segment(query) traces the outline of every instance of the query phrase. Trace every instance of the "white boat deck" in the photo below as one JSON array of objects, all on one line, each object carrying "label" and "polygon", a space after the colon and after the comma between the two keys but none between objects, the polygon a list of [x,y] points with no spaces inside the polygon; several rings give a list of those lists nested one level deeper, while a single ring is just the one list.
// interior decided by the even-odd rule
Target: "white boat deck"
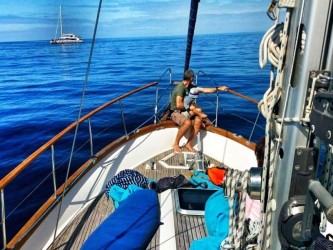
[{"label": "white boat deck", "polygon": [[[205,237],[206,233],[203,216],[192,216],[179,214],[175,209],[172,192],[165,191],[159,195],[161,206],[161,222],[164,222],[159,228],[147,249],[167,249],[172,250],[175,246],[177,250],[189,249],[190,245],[193,240],[199,239]],[[84,242],[89,236],[104,220],[109,215],[113,212],[114,208],[112,201],[103,194],[100,194],[92,204],[88,207],[66,227],[56,240],[53,245],[47,249],[65,250],[66,249],[80,249]],[[152,159],[156,164],[156,170],[146,169],[146,163],[134,168],[148,178],[157,180],[164,177],[170,176],[174,176],[190,171],[186,169],[170,169],[162,167],[157,161],[161,159],[172,152],[171,150],[159,155]],[[174,231],[170,230],[167,216],[173,218]],[[183,161],[182,153],[178,155],[182,157],[173,157],[173,160]],[[210,162],[218,165],[220,163],[210,158]],[[175,161],[174,165],[178,165]]]}]

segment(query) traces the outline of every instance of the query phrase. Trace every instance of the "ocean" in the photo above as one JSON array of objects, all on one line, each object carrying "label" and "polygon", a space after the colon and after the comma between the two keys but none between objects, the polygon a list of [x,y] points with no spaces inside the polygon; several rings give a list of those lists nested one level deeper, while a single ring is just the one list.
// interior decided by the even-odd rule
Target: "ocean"
[{"label": "ocean", "polygon": [[[12,42],[0,43],[0,103],[1,107],[0,120],[0,133],[1,137],[0,150],[0,177],[2,178],[39,147],[71,123],[77,119],[83,90],[91,45],[91,40],[81,44],[63,45],[50,45],[48,41],[30,41],[28,42]],[[166,69],[171,69],[173,81],[181,81],[185,58],[186,36],[173,37],[101,39],[96,40],[89,73],[83,107],[83,113],[95,108],[119,95],[159,79]],[[200,71],[198,85],[202,87],[212,87],[224,85],[235,91],[260,101],[264,93],[269,86],[269,68],[260,69],[258,61],[258,50],[263,33],[240,33],[238,34],[198,35],[194,39],[190,67],[195,73]],[[39,165],[23,171],[15,184],[5,189],[7,238],[11,237],[33,213],[49,196],[45,190],[41,192],[31,201],[25,201],[20,206],[20,201],[30,193],[30,186],[43,172],[44,165],[41,158]],[[255,141],[264,135],[264,118],[259,116],[257,127],[252,132],[252,126],[258,115],[257,106],[229,93],[219,93],[220,99],[218,125]],[[211,105],[203,96],[199,101],[204,110],[206,106]],[[138,111],[131,114],[133,120],[142,113]],[[113,131],[115,137],[120,136],[123,131]],[[142,98],[138,98],[133,104],[143,102]],[[214,119],[214,113],[207,114]]]}]

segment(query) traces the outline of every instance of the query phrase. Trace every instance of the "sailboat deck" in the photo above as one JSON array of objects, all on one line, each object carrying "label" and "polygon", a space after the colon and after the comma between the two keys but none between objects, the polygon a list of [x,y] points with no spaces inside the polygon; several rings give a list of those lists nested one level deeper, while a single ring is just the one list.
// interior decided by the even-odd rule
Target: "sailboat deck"
[{"label": "sailboat deck", "polygon": [[[98,196],[92,204],[88,207],[67,226],[48,249],[55,249],[60,250],[71,249],[80,249],[84,242],[90,235],[114,210],[112,200],[108,199],[103,193]],[[190,245],[193,240],[199,239],[205,237],[206,233],[203,216],[192,216],[179,214],[174,208],[174,216],[175,234],[177,249],[182,250],[189,249]],[[165,168],[158,163],[159,160],[172,153],[172,149],[159,155],[148,161],[149,162],[155,162],[156,169],[147,169],[145,162],[134,169],[140,172],[148,178],[157,180],[164,177],[175,176],[181,174],[185,174],[190,171],[186,169],[177,169]],[[160,230],[159,228],[154,237],[151,241],[147,249],[159,249],[163,242],[159,242]],[[171,165],[176,165],[183,164],[183,154],[176,154],[171,160]],[[212,164],[220,164],[220,163],[207,157]]]}]

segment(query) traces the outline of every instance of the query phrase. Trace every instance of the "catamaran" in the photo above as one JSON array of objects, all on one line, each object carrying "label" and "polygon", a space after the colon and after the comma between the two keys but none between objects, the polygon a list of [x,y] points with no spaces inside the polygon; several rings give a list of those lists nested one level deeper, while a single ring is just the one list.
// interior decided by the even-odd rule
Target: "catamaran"
[{"label": "catamaran", "polygon": [[[194,249],[198,242],[214,245],[218,249],[310,249],[319,245],[330,246],[333,229],[333,136],[333,85],[332,81],[333,59],[333,0],[304,0],[294,1],[274,0],[269,7],[267,13],[274,23],[264,36],[259,49],[260,64],[263,68],[269,62],[271,66],[271,79],[258,107],[266,122],[263,168],[253,168],[257,163],[254,151],[256,145],[251,140],[219,127],[215,118],[210,125],[201,128],[195,141],[198,153],[189,152],[185,149],[180,153],[173,152],[172,145],[179,128],[174,122],[168,119],[168,112],[164,112],[170,100],[168,95],[161,96],[174,88],[171,69],[166,69],[159,79],[118,97],[85,114],[43,145],[0,181],[3,249]],[[23,170],[44,159],[50,159],[50,182],[53,186],[53,193],[37,211],[13,237],[7,238],[6,195],[6,190],[20,175]],[[156,180],[183,175],[190,181],[188,174],[204,176],[213,165],[224,170],[223,186],[207,187],[209,183],[172,188],[168,188],[162,192],[156,192],[153,185],[147,185],[131,193],[123,188],[128,195],[123,201],[107,198],[105,192],[108,184],[126,180],[131,172],[143,177]],[[261,217],[257,228],[247,233],[244,212],[246,205],[246,192],[252,200],[260,201]],[[110,127],[100,128],[96,131],[92,125],[93,118],[104,113],[109,120],[118,118],[124,129],[124,134],[118,138],[110,141]],[[142,104],[142,121],[126,120],[125,110],[130,109],[131,99],[144,95],[146,104],[150,100],[155,104],[150,115],[146,115],[150,105]],[[68,167],[64,181],[59,185],[56,181],[58,162],[66,156],[57,154],[57,148],[63,146],[71,134],[75,138],[69,148]],[[192,0],[190,17],[185,69],[189,67],[194,30],[199,0]],[[76,155],[82,158],[83,154],[87,157],[72,175],[70,169]],[[115,115],[114,108],[120,106],[119,115]],[[96,150],[97,140],[104,145]],[[210,221],[209,216],[214,214],[218,217]],[[203,70],[196,74],[197,79],[201,77]],[[227,222],[227,231],[220,231]],[[83,149],[78,154],[74,149]],[[213,221],[215,232],[211,231]],[[184,137],[181,144],[188,140]]]},{"label": "catamaran", "polygon": [[[63,33],[62,20],[62,12],[61,5],[60,5],[58,21],[56,31],[55,38],[50,40],[50,43],[53,44],[65,44],[78,43],[82,43],[83,41],[83,39],[79,36],[76,35],[72,33]],[[60,37],[56,39],[59,26],[60,26]]]}]

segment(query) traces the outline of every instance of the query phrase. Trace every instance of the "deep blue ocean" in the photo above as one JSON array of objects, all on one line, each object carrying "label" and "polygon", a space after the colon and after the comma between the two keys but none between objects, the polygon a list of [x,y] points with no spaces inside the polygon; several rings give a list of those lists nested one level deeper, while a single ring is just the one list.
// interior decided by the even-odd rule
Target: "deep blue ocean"
[{"label": "deep blue ocean", "polygon": [[[0,43],[0,137],[0,177],[2,178],[11,170],[48,140],[77,119],[86,72],[91,45],[89,40],[81,44],[65,45],[50,45],[48,41],[32,41],[28,42],[20,42]],[[186,36],[173,37],[110,39],[98,39],[95,44],[84,103],[84,111],[94,108],[112,99],[118,95],[157,80],[167,68],[171,68],[173,80],[180,82],[184,68]],[[199,87],[213,87],[224,84],[233,90],[260,101],[269,84],[269,68],[260,69],[258,59],[259,46],[263,33],[242,33],[238,34],[200,35],[194,38],[190,68],[196,72],[203,70],[207,77],[199,78]],[[221,93],[219,126],[234,131],[248,138],[251,133],[251,128],[244,125],[255,122],[258,112],[256,105],[228,93]],[[20,180],[17,184],[5,191],[8,238],[15,232],[40,204],[32,202],[18,208],[12,214],[11,212],[19,203],[19,201],[42,169],[32,168],[21,173]],[[253,142],[264,135],[264,119],[260,116],[258,125],[252,137]],[[132,119],[139,114],[133,113]],[[44,202],[47,197],[39,198]]]}]

